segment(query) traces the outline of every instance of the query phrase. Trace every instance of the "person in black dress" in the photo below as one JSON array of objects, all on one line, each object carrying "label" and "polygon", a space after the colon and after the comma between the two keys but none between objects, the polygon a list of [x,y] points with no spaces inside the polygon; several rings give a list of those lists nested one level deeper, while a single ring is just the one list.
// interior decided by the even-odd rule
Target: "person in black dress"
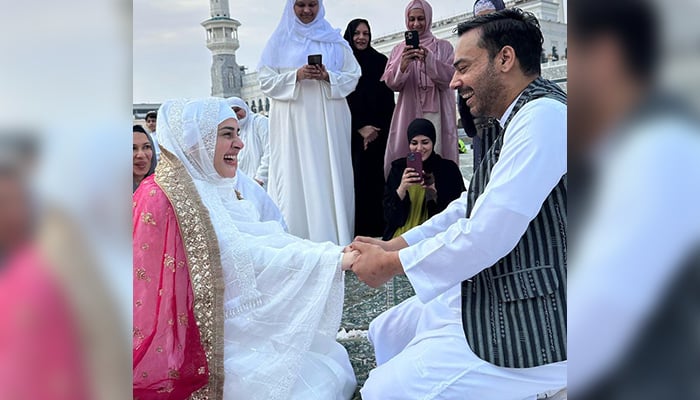
[{"label": "person in black dress", "polygon": [[423,171],[416,171],[412,168],[407,167],[407,158],[403,157],[392,162],[391,169],[385,186],[384,199],[384,216],[387,224],[382,240],[389,240],[404,233],[412,228],[421,224],[431,217],[441,212],[454,200],[460,197],[461,193],[465,191],[464,181],[458,166],[453,161],[443,158],[434,151],[436,133],[434,125],[427,119],[417,118],[409,125],[407,135],[409,147],[406,151],[421,153]]},{"label": "person in black dress", "polygon": [[384,224],[382,206],[382,196],[384,188],[384,180],[383,163],[389,129],[395,105],[394,94],[380,79],[387,63],[388,58],[371,47],[371,33],[369,23],[366,19],[354,19],[348,24],[344,37],[349,43],[362,70],[362,75],[356,88],[347,98],[352,117],[352,158],[354,174],[355,198],[355,235],[378,237],[384,232]]}]

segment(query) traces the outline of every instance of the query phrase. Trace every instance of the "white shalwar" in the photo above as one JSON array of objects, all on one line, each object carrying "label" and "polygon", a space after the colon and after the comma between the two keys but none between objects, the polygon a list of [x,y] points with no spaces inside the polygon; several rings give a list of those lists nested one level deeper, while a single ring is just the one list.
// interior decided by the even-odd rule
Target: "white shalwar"
[{"label": "white shalwar", "polygon": [[361,70],[351,51],[343,47],[344,63],[339,73],[328,70],[330,82],[311,80],[296,81],[296,68],[275,69],[264,66],[260,68],[259,75],[262,91],[272,99],[270,111],[270,160],[268,192],[280,209],[292,234],[318,242],[328,241],[342,245],[349,244],[353,238],[354,216],[354,188],[351,155],[351,116],[345,97],[354,90],[361,74]]},{"label": "white shalwar", "polygon": [[[416,292],[416,296],[385,312],[370,324],[369,337],[374,346],[378,367],[372,371],[361,392],[364,400],[435,399],[523,400],[536,398],[537,394],[566,387],[567,360],[531,368],[508,368],[496,366],[477,357],[466,342],[462,324],[460,282],[472,277],[511,251],[540,209],[545,199],[566,172],[566,106],[554,100],[544,98],[528,102],[513,119],[507,129],[500,158],[492,170],[491,178],[484,192],[477,200],[469,218],[466,218],[467,192],[451,203],[446,210],[403,235],[409,246],[398,253],[405,272]],[[517,97],[500,120],[501,124],[506,121],[516,102]]]}]

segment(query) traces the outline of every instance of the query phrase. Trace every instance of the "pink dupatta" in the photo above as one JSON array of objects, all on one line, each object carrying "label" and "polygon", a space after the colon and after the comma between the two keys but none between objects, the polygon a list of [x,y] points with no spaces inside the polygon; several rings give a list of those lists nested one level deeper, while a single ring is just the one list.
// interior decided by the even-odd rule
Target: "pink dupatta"
[{"label": "pink dupatta", "polygon": [[133,196],[133,256],[134,260],[133,351],[133,399],[185,399],[208,383],[209,373],[207,360],[194,313],[194,296],[185,249],[174,209],[165,194],[155,182],[153,175],[143,181]]}]

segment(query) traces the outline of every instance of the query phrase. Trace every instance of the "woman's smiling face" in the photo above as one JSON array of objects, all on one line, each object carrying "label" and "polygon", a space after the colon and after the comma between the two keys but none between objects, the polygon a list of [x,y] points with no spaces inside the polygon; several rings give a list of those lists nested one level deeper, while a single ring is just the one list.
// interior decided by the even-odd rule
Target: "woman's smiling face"
[{"label": "woman's smiling face", "polygon": [[319,11],[319,2],[316,0],[297,0],[294,4],[294,10],[295,14],[299,20],[304,24],[308,24],[314,21]]}]

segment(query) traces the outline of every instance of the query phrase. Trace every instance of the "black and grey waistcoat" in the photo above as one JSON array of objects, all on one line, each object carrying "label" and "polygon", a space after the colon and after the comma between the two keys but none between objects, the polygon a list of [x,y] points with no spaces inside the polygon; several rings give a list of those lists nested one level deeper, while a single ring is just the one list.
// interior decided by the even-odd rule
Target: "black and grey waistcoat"
[{"label": "black and grey waistcoat", "polygon": [[[567,211],[566,207],[567,179],[565,174],[545,200],[538,214],[530,223],[526,231],[512,251],[471,279],[462,283],[462,322],[467,342],[478,357],[498,366],[516,368],[526,368],[566,360],[566,255]],[[511,120],[527,102],[543,97],[551,98],[566,104],[566,94],[554,83],[538,77],[524,91],[516,103],[509,117],[496,138],[487,138],[490,147],[475,173],[468,190],[467,218],[471,213],[476,200],[488,184],[493,167],[498,161],[504,138]]]}]

